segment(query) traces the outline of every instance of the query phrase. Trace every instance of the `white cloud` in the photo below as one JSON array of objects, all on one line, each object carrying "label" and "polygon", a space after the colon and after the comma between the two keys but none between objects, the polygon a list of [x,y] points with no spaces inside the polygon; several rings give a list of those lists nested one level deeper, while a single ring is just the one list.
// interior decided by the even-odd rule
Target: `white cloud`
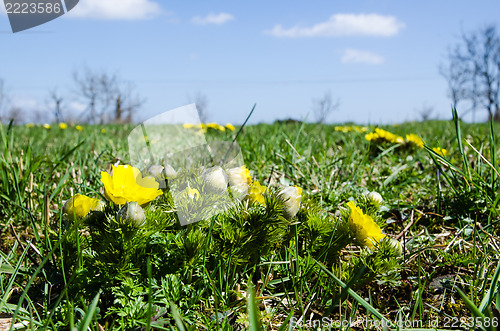
[{"label": "white cloud", "polygon": [[343,54],[341,58],[341,63],[361,63],[374,65],[381,64],[386,60],[382,56],[372,52],[353,49],[346,49]]},{"label": "white cloud", "polygon": [[191,19],[191,22],[195,24],[200,25],[212,24],[221,25],[231,20],[234,20],[234,16],[232,14],[226,13],[221,13],[217,14],[211,13],[203,17],[201,16],[196,16]]},{"label": "white cloud", "polygon": [[121,19],[128,20],[134,20],[147,19],[153,17],[161,12],[161,6],[157,3],[151,0],[81,0],[74,9],[69,12],[68,17],[87,18],[92,18],[110,20],[117,20]]},{"label": "white cloud", "polygon": [[283,28],[281,25],[277,25],[271,30],[265,31],[265,33],[278,37],[287,37],[291,38],[300,37],[312,37],[325,36],[329,37],[346,36],[376,36],[387,37],[396,35],[400,29],[404,28],[405,24],[393,16],[385,16],[377,14],[335,14],[330,17],[328,21],[315,24],[310,27],[295,26],[288,29]]}]

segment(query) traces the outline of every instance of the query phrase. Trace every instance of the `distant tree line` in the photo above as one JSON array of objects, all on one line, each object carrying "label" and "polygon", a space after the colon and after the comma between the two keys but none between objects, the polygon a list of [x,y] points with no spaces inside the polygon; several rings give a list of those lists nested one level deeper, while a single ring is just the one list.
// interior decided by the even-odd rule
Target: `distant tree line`
[{"label": "distant tree line", "polygon": [[[51,122],[73,122],[95,124],[120,123],[131,123],[134,116],[144,103],[132,84],[122,79],[116,74],[111,74],[104,71],[97,71],[86,68],[73,71],[73,85],[68,95],[64,95],[56,88],[49,91],[44,109],[30,109],[30,119],[34,121],[47,120],[43,113],[53,115]],[[12,104],[5,87],[4,81],[0,78],[0,121],[7,122],[12,120],[17,123],[26,122],[26,110]],[[74,103],[81,104],[83,109],[75,110]]]}]

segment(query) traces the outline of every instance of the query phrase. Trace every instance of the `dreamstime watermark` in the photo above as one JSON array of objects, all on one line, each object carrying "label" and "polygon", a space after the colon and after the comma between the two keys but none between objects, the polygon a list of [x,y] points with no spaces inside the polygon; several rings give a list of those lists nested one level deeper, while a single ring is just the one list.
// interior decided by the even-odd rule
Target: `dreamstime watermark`
[{"label": "dreamstime watermark", "polygon": [[59,17],[70,11],[78,4],[79,0],[3,0],[13,33],[29,29],[39,25],[43,24]]},{"label": "dreamstime watermark", "polygon": [[142,174],[155,177],[160,184],[160,188],[167,188],[175,204],[175,210],[182,226],[209,218],[230,208],[243,199],[248,188],[248,183],[245,179],[246,169],[240,147],[235,141],[210,140],[205,133],[209,129],[200,120],[195,104],[191,104],[168,111],[147,120],[133,129],[128,136],[128,144],[130,160],[130,164],[140,170]]}]

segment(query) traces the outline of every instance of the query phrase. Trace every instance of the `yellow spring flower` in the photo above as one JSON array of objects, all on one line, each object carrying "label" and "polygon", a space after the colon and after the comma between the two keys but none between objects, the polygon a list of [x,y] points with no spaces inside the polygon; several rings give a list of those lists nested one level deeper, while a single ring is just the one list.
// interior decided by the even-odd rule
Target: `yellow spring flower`
[{"label": "yellow spring flower", "polygon": [[416,145],[420,148],[424,148],[424,143],[421,138],[417,135],[412,133],[413,134],[407,134],[406,137],[406,141],[410,143],[412,143]]},{"label": "yellow spring flower", "polygon": [[127,165],[119,165],[117,166],[112,166],[112,175],[106,172],[101,172],[101,181],[104,185],[105,195],[107,199],[119,205],[123,205],[129,202],[135,201],[141,206],[146,204],[162,194],[162,192],[159,188],[159,183],[152,177],[143,177],[137,168]]},{"label": "yellow spring flower", "polygon": [[297,213],[300,207],[302,195],[302,188],[295,186],[290,186],[283,189],[279,194],[284,200],[284,205],[285,207],[284,212],[284,216],[289,219],[293,218]]},{"label": "yellow spring flower", "polygon": [[77,218],[82,218],[88,215],[90,211],[102,211],[104,208],[104,203],[98,199],[91,198],[80,194],[76,194],[70,199],[66,201],[63,207],[63,214],[65,214],[69,217],[73,217],[73,213]]},{"label": "yellow spring flower", "polygon": [[107,134],[107,130],[103,128],[102,130],[101,128],[101,133],[105,134],[106,132]]},{"label": "yellow spring flower", "polygon": [[444,157],[444,156],[448,156],[449,154],[449,152],[445,149],[443,149],[439,147],[436,147],[432,148],[433,151],[440,155]]},{"label": "yellow spring flower", "polygon": [[59,123],[59,127],[60,129],[64,130],[68,128],[68,125],[67,124],[62,122],[63,123]]},{"label": "yellow spring flower", "polygon": [[266,190],[266,186],[260,185],[259,181],[255,181],[252,185],[248,190],[248,196],[250,200],[250,201],[258,203],[262,205],[265,205],[265,200],[263,194]]},{"label": "yellow spring flower", "polygon": [[227,123],[225,126],[225,128],[231,131],[234,131],[235,129],[235,128],[231,123]]},{"label": "yellow spring flower", "polygon": [[385,130],[376,127],[375,132],[369,133],[365,135],[365,139],[371,142],[372,141],[385,141],[393,143],[403,143],[404,139],[400,136],[394,134]]},{"label": "yellow spring flower", "polygon": [[250,172],[246,167],[247,166],[243,165],[242,166],[229,169],[226,172],[228,176],[229,183],[232,188],[235,188],[240,190],[244,190],[245,189],[251,184],[252,180]]},{"label": "yellow spring flower", "polygon": [[74,127],[77,129],[75,130],[82,131],[83,129],[83,127],[79,125],[78,125]]},{"label": "yellow spring flower", "polygon": [[46,123],[42,125],[44,126],[43,127],[48,130],[49,129],[51,129],[51,125]]},{"label": "yellow spring flower", "polygon": [[34,123],[30,123],[26,124],[27,129],[28,128],[31,128],[35,126]]},{"label": "yellow spring flower", "polygon": [[225,131],[226,129],[225,127],[220,125],[216,123],[210,123],[206,125],[207,128],[211,128],[212,129],[221,131]]},{"label": "yellow spring flower", "polygon": [[381,229],[369,215],[365,215],[360,208],[355,205],[354,201],[349,201],[347,205],[348,205],[351,210],[351,213],[349,219],[349,225],[357,240],[362,243],[369,248],[373,248],[375,242],[378,242],[383,239],[385,235],[381,231]]},{"label": "yellow spring flower", "polygon": [[190,123],[187,123],[183,124],[183,127],[186,129],[190,129],[195,127],[195,125]]}]

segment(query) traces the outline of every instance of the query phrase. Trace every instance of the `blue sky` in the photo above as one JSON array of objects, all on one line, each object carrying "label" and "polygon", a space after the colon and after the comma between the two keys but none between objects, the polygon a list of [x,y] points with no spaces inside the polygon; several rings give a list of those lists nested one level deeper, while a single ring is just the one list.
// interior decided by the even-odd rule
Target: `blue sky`
[{"label": "blue sky", "polygon": [[27,113],[45,110],[50,89],[57,88],[76,111],[80,106],[73,90],[72,72],[85,67],[119,74],[122,79],[132,82],[146,101],[135,119],[145,119],[188,103],[190,95],[200,92],[207,96],[210,121],[241,123],[255,102],[257,106],[251,122],[271,122],[277,119],[291,118],[315,120],[312,111],[313,99],[322,97],[327,91],[340,100],[340,108],[329,117],[329,122],[394,123],[419,119],[418,110],[425,105],[434,107],[434,117],[449,118],[451,114],[446,82],[438,73],[438,65],[445,61],[447,48],[457,42],[461,31],[470,31],[498,21],[500,2],[496,1],[316,1],[200,1],[116,0],[80,0],[79,5],[67,15],[38,27],[15,34],[11,32],[7,16],[0,13],[0,77],[4,82],[12,103],[24,109]]}]

